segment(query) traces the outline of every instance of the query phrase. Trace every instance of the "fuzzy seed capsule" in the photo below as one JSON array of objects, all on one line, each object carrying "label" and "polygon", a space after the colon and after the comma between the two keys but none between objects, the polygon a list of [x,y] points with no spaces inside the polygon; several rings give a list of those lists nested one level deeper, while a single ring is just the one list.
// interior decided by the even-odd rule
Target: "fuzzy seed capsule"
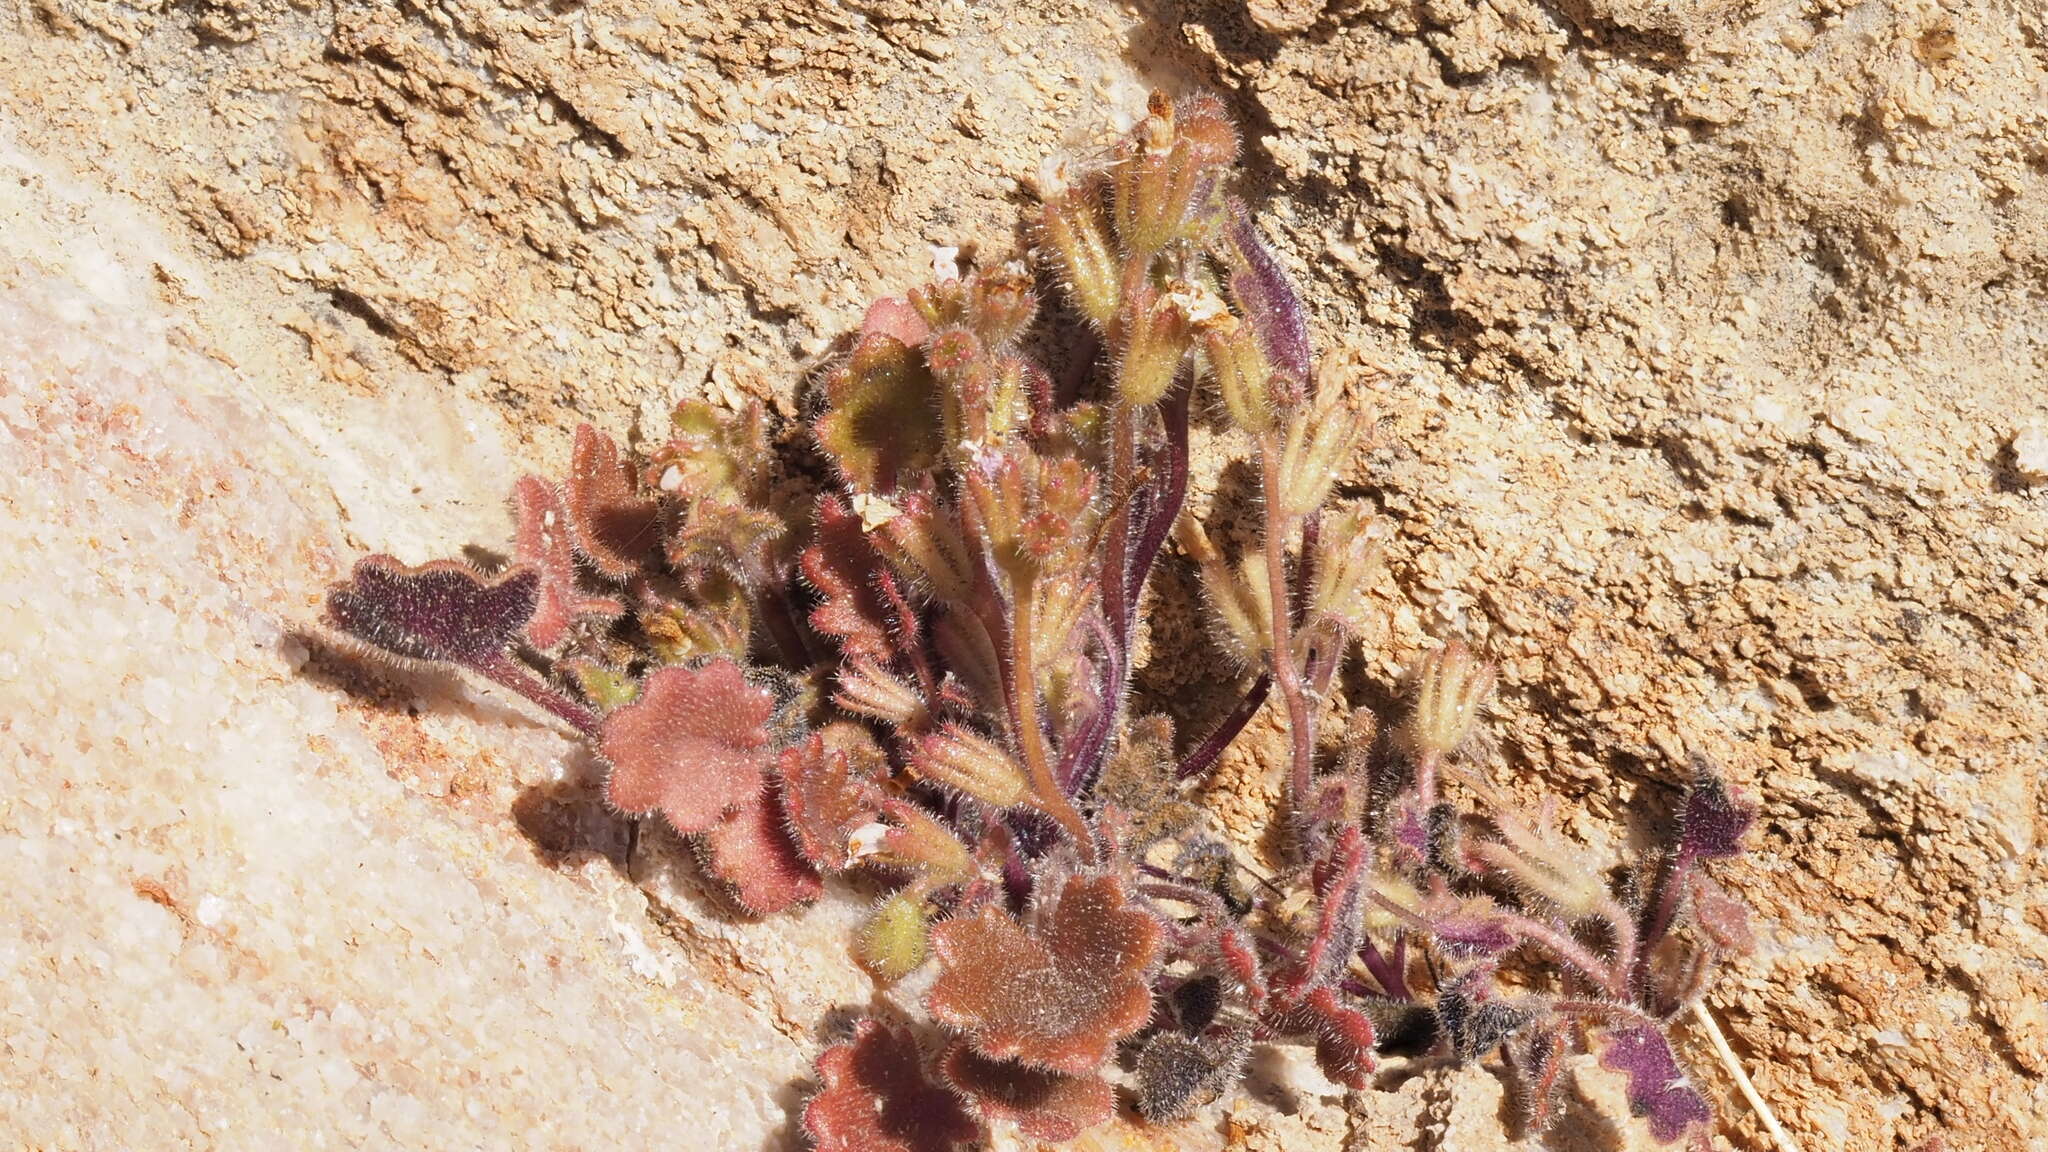
[{"label": "fuzzy seed capsule", "polygon": [[855,943],[856,960],[882,983],[892,983],[903,978],[923,964],[928,954],[928,924],[923,903],[900,891],[878,905],[858,933]]}]

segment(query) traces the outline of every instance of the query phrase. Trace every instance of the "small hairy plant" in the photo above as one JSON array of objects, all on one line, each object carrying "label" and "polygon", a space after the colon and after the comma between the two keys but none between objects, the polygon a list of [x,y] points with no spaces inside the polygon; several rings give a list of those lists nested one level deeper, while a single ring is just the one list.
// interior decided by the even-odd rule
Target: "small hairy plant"
[{"label": "small hairy plant", "polygon": [[[1143,1119],[1168,1124],[1233,1089],[1255,1044],[1303,1043],[1333,1082],[1364,1090],[1381,1059],[1506,1062],[1530,1133],[1553,1119],[1567,1057],[1583,1052],[1623,1077],[1628,1104],[1656,1141],[1708,1145],[1713,1112],[1673,1049],[1672,1024],[1697,1007],[1720,958],[1748,947],[1745,913],[1701,868],[1737,853],[1754,809],[1697,763],[1670,844],[1644,861],[1597,861],[1559,833],[1550,805],[1525,811],[1470,758],[1495,679],[1491,665],[1454,638],[1420,661],[1403,718],[1354,711],[1326,733],[1339,667],[1368,630],[1384,530],[1366,505],[1328,499],[1366,424],[1339,380],[1316,369],[1302,304],[1229,183],[1239,142],[1218,100],[1154,98],[1137,130],[1105,154],[1044,169],[1034,260],[950,275],[872,305],[849,351],[827,374],[807,431],[835,473],[825,491],[793,504],[775,480],[766,415],[679,406],[663,440],[628,452],[593,427],[578,428],[567,476],[515,484],[516,548],[505,573],[367,557],[328,599],[332,626],[394,657],[459,665],[528,698],[582,733],[609,769],[604,794],[619,811],[667,820],[743,907],[766,914],[818,897],[828,877],[860,870],[885,892],[851,945],[856,960],[883,983],[933,965],[921,1022],[863,1018],[823,1053],[802,1127],[820,1150],[936,1152],[981,1140],[991,1124],[1062,1142],[1110,1118],[1121,1079]],[[1172,716],[1134,713],[1131,687],[1139,611],[1170,539],[1195,569],[1218,641],[1247,671],[1241,698],[1216,727],[1182,743]],[[1270,699],[1286,736],[1283,867],[1256,875],[1189,793]],[[1256,539],[1234,556],[1187,513],[1190,424],[1208,412],[1245,447],[1260,499]],[[1038,361],[1043,276],[1097,345],[1057,377]]]}]

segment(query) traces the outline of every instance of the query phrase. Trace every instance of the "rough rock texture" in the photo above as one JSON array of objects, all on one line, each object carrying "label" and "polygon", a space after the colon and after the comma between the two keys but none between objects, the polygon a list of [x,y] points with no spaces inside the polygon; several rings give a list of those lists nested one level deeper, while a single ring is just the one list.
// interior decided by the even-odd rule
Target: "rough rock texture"
[{"label": "rough rock texture", "polygon": [[[622,429],[684,396],[764,397],[785,415],[868,297],[916,278],[936,243],[1006,254],[1040,156],[1091,144],[1153,84],[1217,86],[1252,127],[1253,180],[1334,365],[1384,424],[1345,479],[1398,526],[1385,635],[1348,691],[1376,703],[1425,639],[1462,629],[1505,660],[1494,772],[1565,798],[1595,852],[1644,835],[1667,811],[1688,753],[1706,753],[1765,802],[1756,854],[1722,875],[1760,911],[1765,947],[1722,984],[1713,1004],[1764,1093],[1808,1148],[2048,1148],[2048,869],[2041,864],[2048,707],[2048,26],[2037,7],[1712,0],[1262,0],[1143,5],[651,0],[551,3],[27,0],[0,12],[0,722],[20,769],[0,798],[0,1071],[0,1129],[38,1147],[356,1145],[422,1148],[634,1146],[682,1130],[703,1147],[785,1146],[819,1030],[873,993],[838,950],[858,900],[845,894],[798,918],[750,924],[705,895],[670,844],[641,843],[588,801],[591,764],[539,717],[452,678],[373,671],[308,631],[323,581],[368,549],[418,559],[506,539],[502,495],[518,460],[555,468],[578,417]],[[1419,1077],[1347,1101],[1279,1071],[1179,1133],[1189,1147],[1479,1147],[1501,1096],[1491,1076]],[[1278,789],[1265,755],[1227,762],[1211,800],[1249,840]],[[1209,660],[1148,668],[1149,694],[1221,702]],[[1699,1044],[1692,1050],[1738,1147],[1763,1138]],[[1197,637],[1170,599],[1152,622],[1155,651]],[[1151,1134],[1118,1126],[1095,1146],[1143,1146]]]}]

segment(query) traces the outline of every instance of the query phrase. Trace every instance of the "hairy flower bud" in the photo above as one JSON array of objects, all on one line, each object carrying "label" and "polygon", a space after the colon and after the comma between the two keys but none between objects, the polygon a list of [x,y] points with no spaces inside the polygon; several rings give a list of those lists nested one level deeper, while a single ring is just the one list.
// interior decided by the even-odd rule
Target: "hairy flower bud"
[{"label": "hairy flower bud", "polygon": [[833,702],[844,711],[878,720],[900,729],[921,727],[929,721],[925,703],[912,686],[872,661],[862,660],[842,669]]},{"label": "hairy flower bud", "polygon": [[1120,261],[1111,242],[1101,212],[1099,187],[1093,181],[1047,193],[1040,221],[1040,237],[1056,257],[1061,279],[1077,309],[1098,328],[1107,329],[1117,310],[1120,292]]},{"label": "hairy flower bud", "polygon": [[898,501],[897,513],[886,520],[869,536],[876,549],[900,571],[916,580],[929,594],[942,601],[959,604],[971,598],[974,579],[974,565],[954,510],[936,503],[928,492],[912,494]]},{"label": "hairy flower bud", "polygon": [[1036,314],[1038,303],[1029,274],[1021,263],[1013,261],[986,273],[978,273],[970,279],[966,319],[985,343],[992,348],[1002,349],[1013,345],[1029,327]]},{"label": "hairy flower bud", "polygon": [[1204,354],[1231,423],[1238,428],[1257,435],[1271,427],[1272,405],[1268,383],[1272,368],[1257,334],[1231,314],[1225,313],[1213,317],[1201,326]]},{"label": "hairy flower bud", "polygon": [[1359,415],[1339,396],[1331,395],[1308,411],[1297,411],[1289,418],[1281,463],[1281,508],[1275,511],[1289,518],[1307,515],[1321,505],[1337,479],[1338,472],[1355,447],[1362,422]]},{"label": "hairy flower bud", "polygon": [[993,808],[1009,808],[1024,802],[1031,792],[1022,767],[1004,748],[958,724],[947,724],[941,731],[925,738],[910,763],[910,770],[916,776],[957,791]]},{"label": "hairy flower bud", "polygon": [[1517,821],[1496,821],[1505,842],[1479,841],[1467,847],[1466,852],[1476,862],[1505,874],[1525,898],[1537,899],[1556,910],[1569,923],[1594,915],[1608,899],[1608,891],[1597,870],[1590,865],[1584,847],[1565,843],[1552,832],[1535,830]]},{"label": "hairy flower bud", "polygon": [[1177,292],[1162,294],[1148,285],[1139,288],[1125,300],[1121,325],[1122,345],[1116,369],[1116,385],[1119,398],[1128,405],[1139,406],[1157,403],[1170,389],[1188,352],[1193,332],[1186,306],[1189,297]]},{"label": "hairy flower bud", "polygon": [[1391,529],[1364,505],[1353,502],[1323,521],[1314,568],[1315,585],[1310,602],[1314,616],[1331,622],[1353,637],[1364,632],[1370,622],[1366,610],[1366,591],[1383,573],[1382,554]]},{"label": "hairy flower bud", "polygon": [[1117,235],[1130,259],[1141,265],[1175,241],[1207,239],[1222,209],[1216,192],[1223,171],[1235,156],[1238,143],[1218,100],[1199,98],[1177,105],[1160,92],[1151,95],[1147,115],[1132,139],[1126,141],[1113,177]]},{"label": "hairy flower bud", "polygon": [[1218,639],[1228,652],[1247,665],[1259,661],[1271,647],[1271,606],[1267,583],[1250,570],[1249,558],[1234,569],[1220,553],[1193,517],[1182,517],[1174,526],[1175,539],[1198,567],[1206,603],[1218,627]]},{"label": "hairy flower bud", "polygon": [[854,830],[849,839],[849,854],[855,861],[866,861],[914,872],[924,891],[970,880],[976,871],[968,848],[946,827],[922,809],[904,800],[890,800],[884,804],[884,814],[892,823],[871,823]]},{"label": "hairy flower bud", "polygon": [[1425,658],[1418,671],[1415,707],[1403,734],[1410,751],[1414,756],[1442,758],[1456,752],[1471,736],[1490,695],[1495,677],[1493,666],[1475,655],[1461,640],[1454,640]]}]

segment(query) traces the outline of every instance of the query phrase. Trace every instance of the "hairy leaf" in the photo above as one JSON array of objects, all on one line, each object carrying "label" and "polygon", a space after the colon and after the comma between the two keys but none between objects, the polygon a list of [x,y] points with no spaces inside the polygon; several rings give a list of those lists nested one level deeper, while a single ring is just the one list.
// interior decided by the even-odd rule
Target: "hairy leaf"
[{"label": "hairy leaf", "polygon": [[753,801],[770,758],[768,725],[775,711],[772,692],[748,682],[737,664],[720,658],[697,668],[666,666],[648,675],[636,700],[606,716],[599,733],[598,751],[612,766],[606,797],[620,810],[640,815],[659,809],[679,833],[699,833],[712,829],[726,813]]},{"label": "hairy leaf", "polygon": [[1537,1134],[1548,1128],[1555,1115],[1559,1081],[1568,1049],[1564,1027],[1558,1022],[1543,1021],[1523,1032],[1512,1046],[1513,1064],[1516,1076],[1516,1102],[1521,1115],[1525,1135]]},{"label": "hairy leaf", "polygon": [[848,660],[863,659],[885,664],[895,656],[886,605],[875,583],[882,570],[882,562],[863,530],[861,520],[841,498],[828,494],[818,500],[813,541],[800,557],[804,576],[822,597],[809,619],[815,630],[836,640]]},{"label": "hairy leaf", "polygon": [[540,650],[556,647],[577,618],[587,616],[609,621],[624,613],[624,605],[614,598],[584,595],[579,586],[568,514],[559,488],[535,476],[524,476],[515,485],[513,499],[516,522],[514,561],[534,569],[540,576],[536,610],[526,626],[527,638]]},{"label": "hairy leaf", "polygon": [[1354,1089],[1364,1089],[1369,1074],[1375,1066],[1373,1056],[1376,1034],[1370,1019],[1361,1011],[1343,1002],[1336,991],[1326,984],[1312,988],[1299,1000],[1269,1018],[1276,1030],[1285,1034],[1308,1035],[1314,1037],[1317,1065],[1332,1081]]},{"label": "hairy leaf", "polygon": [[1530,1022],[1529,1013],[1486,994],[1490,974],[1483,980],[1464,980],[1440,992],[1435,1008],[1439,1032],[1450,1040],[1454,1056],[1461,1062],[1472,1063],[1499,1046]]},{"label": "hairy leaf", "polygon": [[665,543],[665,557],[670,567],[692,578],[713,572],[743,580],[753,580],[770,568],[770,559],[787,530],[781,519],[771,512],[723,495],[695,500],[682,511]]},{"label": "hairy leaf", "polygon": [[1606,1032],[1599,1062],[1604,1067],[1624,1073],[1627,1078],[1626,1094],[1633,1114],[1647,1119],[1652,1136],[1661,1143],[1673,1143],[1695,1127],[1711,1123],[1712,1113],[1707,1101],[1691,1084],[1670,1049],[1668,1040],[1656,1028],[1643,1023]]},{"label": "hairy leaf", "polygon": [[930,324],[919,308],[904,297],[884,297],[873,302],[864,317],[861,332],[861,336],[881,335],[888,336],[909,347],[915,348],[923,344],[930,334]]},{"label": "hairy leaf", "polygon": [[1061,1144],[1108,1120],[1115,1109],[1111,1086],[1095,1076],[1070,1075],[982,1057],[965,1043],[955,1042],[947,1051],[940,1066],[946,1079],[986,1121],[1013,1121],[1027,1137]]},{"label": "hairy leaf", "polygon": [[825,380],[828,409],[816,424],[817,441],[851,485],[862,490],[887,493],[910,474],[928,469],[938,462],[942,447],[940,413],[935,383],[919,349],[880,329],[863,334],[847,363]]},{"label": "hairy leaf", "polygon": [[1245,204],[1232,200],[1224,250],[1230,271],[1230,290],[1241,311],[1258,335],[1273,368],[1305,384],[1311,376],[1313,359],[1304,310],[1288,277],[1260,238]]},{"label": "hairy leaf", "polygon": [[829,1047],[816,1062],[823,1088],[805,1106],[802,1126],[818,1152],[946,1152],[980,1137],[980,1128],[962,1107],[957,1095],[927,1078],[915,1038],[908,1030],[891,1027],[872,1019],[862,1019],[850,1040]]},{"label": "hairy leaf", "polygon": [[1703,761],[1695,763],[1693,777],[1681,819],[1680,855],[1695,858],[1725,858],[1740,854],[1740,839],[1757,814],[1754,805],[1738,801],[1711,767]]},{"label": "hairy leaf", "polygon": [[1201,1043],[1175,1032],[1159,1032],[1146,1041],[1137,1056],[1135,1070],[1138,1089],[1138,1110],[1149,1122],[1162,1123],[1182,1119],[1237,1079],[1249,1047],[1249,1034],[1242,1032],[1221,1037],[1218,1043]]},{"label": "hairy leaf", "polygon": [[414,569],[384,554],[359,559],[348,581],[329,592],[327,616],[343,633],[388,653],[412,660],[448,662],[478,668],[500,661],[534,614],[540,585],[539,573],[522,567],[494,580],[486,579],[467,566],[453,561],[435,561]]},{"label": "hairy leaf", "polygon": [[1069,877],[1055,899],[1042,905],[1030,930],[993,907],[940,925],[932,935],[942,971],[927,1000],[933,1016],[966,1034],[978,1052],[992,1059],[1011,1059],[1053,1071],[1084,1073],[1097,1069],[1118,1041],[1143,1027],[1151,1012],[1151,994],[1143,976],[1160,955],[1163,933],[1158,921],[1130,901],[1119,878],[1109,875]]},{"label": "hairy leaf", "polygon": [[703,838],[702,852],[708,872],[728,886],[740,904],[755,915],[768,915],[817,898],[824,888],[816,871],[798,852],[782,820],[774,780],[764,777],[753,799],[725,817]]},{"label": "hairy leaf", "polygon": [[855,830],[876,820],[883,800],[876,782],[888,769],[885,755],[866,730],[853,723],[832,723],[803,742],[784,750],[779,760],[782,805],[797,852],[813,866],[828,871],[842,871],[853,864],[849,840]]},{"label": "hairy leaf", "polygon": [[576,430],[567,493],[570,523],[577,549],[603,574],[620,580],[636,572],[659,543],[660,527],[657,504],[638,493],[632,469],[623,460],[613,439],[585,423]]}]

